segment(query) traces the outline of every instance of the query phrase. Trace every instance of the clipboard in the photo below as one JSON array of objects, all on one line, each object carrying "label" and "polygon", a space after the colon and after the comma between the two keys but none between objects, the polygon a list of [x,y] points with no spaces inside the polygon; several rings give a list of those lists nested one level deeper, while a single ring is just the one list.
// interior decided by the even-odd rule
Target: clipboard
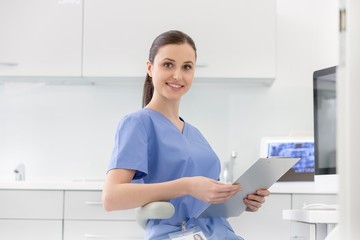
[{"label": "clipboard", "polygon": [[253,193],[259,189],[267,189],[272,186],[275,182],[300,160],[300,158],[280,157],[271,157],[267,158],[260,158],[232,184],[241,184],[242,190],[230,199],[224,203],[220,204],[211,204],[198,215],[198,218],[226,218],[239,216],[241,214],[246,210],[246,206],[242,200],[249,194]]}]

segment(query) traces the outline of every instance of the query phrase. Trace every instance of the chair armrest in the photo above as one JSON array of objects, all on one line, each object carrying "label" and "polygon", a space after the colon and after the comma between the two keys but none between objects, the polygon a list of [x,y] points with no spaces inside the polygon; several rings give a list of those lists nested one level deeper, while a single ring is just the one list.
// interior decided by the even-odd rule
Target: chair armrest
[{"label": "chair armrest", "polygon": [[172,217],[175,212],[175,208],[174,207],[171,203],[167,202],[151,202],[137,209],[136,216],[136,220],[139,225],[144,229],[146,229],[147,223],[149,219],[167,219]]}]

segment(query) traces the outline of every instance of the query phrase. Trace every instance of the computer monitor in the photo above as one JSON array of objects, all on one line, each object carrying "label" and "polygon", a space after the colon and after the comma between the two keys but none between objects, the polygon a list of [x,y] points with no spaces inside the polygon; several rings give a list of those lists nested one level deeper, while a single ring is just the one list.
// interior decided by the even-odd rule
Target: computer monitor
[{"label": "computer monitor", "polygon": [[334,189],[337,188],[336,153],[336,66],[335,66],[319,70],[318,70],[313,73],[313,86],[314,120],[315,163],[315,183],[322,183],[330,187],[334,186]]},{"label": "computer monitor", "polygon": [[315,166],[314,159],[314,141],[313,137],[265,137],[261,139],[260,153],[260,157],[272,157],[276,156],[289,157],[297,157],[301,158],[297,163],[278,180],[279,182],[304,181],[313,181],[314,179]]}]

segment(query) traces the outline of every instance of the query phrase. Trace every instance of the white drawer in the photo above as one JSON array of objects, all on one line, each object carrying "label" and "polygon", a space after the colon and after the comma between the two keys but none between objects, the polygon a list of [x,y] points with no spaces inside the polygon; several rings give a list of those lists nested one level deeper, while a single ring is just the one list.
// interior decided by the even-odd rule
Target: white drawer
[{"label": "white drawer", "polygon": [[132,221],[86,221],[66,220],[64,223],[64,240],[77,240],[81,239],[92,240],[98,239],[109,240],[119,240],[140,239],[144,239],[144,230],[139,227],[136,222]]},{"label": "white drawer", "polygon": [[80,220],[84,219],[93,220],[135,220],[135,209],[118,211],[110,212],[106,212],[103,207],[101,198],[102,192],[100,191],[65,191],[65,207],[64,218],[67,220]]},{"label": "white drawer", "polygon": [[0,219],[63,219],[63,191],[56,191],[34,190],[0,190]]},{"label": "white drawer", "polygon": [[62,226],[63,228],[62,220],[0,220],[0,239],[5,240],[62,240]]}]

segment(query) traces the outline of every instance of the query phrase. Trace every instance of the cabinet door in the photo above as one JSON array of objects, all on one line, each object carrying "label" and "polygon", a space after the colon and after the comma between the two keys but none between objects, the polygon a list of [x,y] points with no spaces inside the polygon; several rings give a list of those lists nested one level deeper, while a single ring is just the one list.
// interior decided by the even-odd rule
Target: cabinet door
[{"label": "cabinet door", "polygon": [[63,218],[63,191],[56,191],[34,190],[0,190],[0,219],[59,219],[59,220]]},{"label": "cabinet door", "polygon": [[65,191],[65,205],[64,218],[67,220],[82,220],[80,219],[89,220],[135,220],[135,216],[136,212],[135,209],[125,210],[120,211],[106,212],[103,207],[101,197],[101,191]]},{"label": "cabinet door", "polygon": [[135,221],[64,221],[64,240],[72,240],[87,239],[89,240],[94,239],[115,240],[144,239],[144,230],[139,227]]},{"label": "cabinet door", "polygon": [[62,0],[11,0],[7,1],[0,1],[0,76],[80,76],[81,72],[82,27],[82,0],[72,0],[68,1]]},{"label": "cabinet door", "polygon": [[228,219],[230,223],[237,234],[247,240],[257,240],[261,239],[274,240],[288,240],[290,235],[290,222],[282,219],[282,209],[291,209],[291,194],[272,194],[266,198],[266,201],[259,210],[258,212],[245,212],[238,217]]},{"label": "cabinet door", "polygon": [[0,220],[0,239],[7,240],[62,240],[62,233],[63,225],[62,220]]},{"label": "cabinet door", "polygon": [[149,1],[145,0],[120,1],[116,0],[86,0],[84,15],[84,62],[83,75],[88,76],[111,76],[144,77],[146,73],[146,63],[149,49],[154,38],[162,32],[173,29],[181,30],[190,35],[195,41],[198,51],[197,69],[196,76],[200,78],[275,78],[275,31],[276,11],[275,0],[231,0],[227,1],[189,0],[184,0],[176,4],[172,1],[160,0]]}]

